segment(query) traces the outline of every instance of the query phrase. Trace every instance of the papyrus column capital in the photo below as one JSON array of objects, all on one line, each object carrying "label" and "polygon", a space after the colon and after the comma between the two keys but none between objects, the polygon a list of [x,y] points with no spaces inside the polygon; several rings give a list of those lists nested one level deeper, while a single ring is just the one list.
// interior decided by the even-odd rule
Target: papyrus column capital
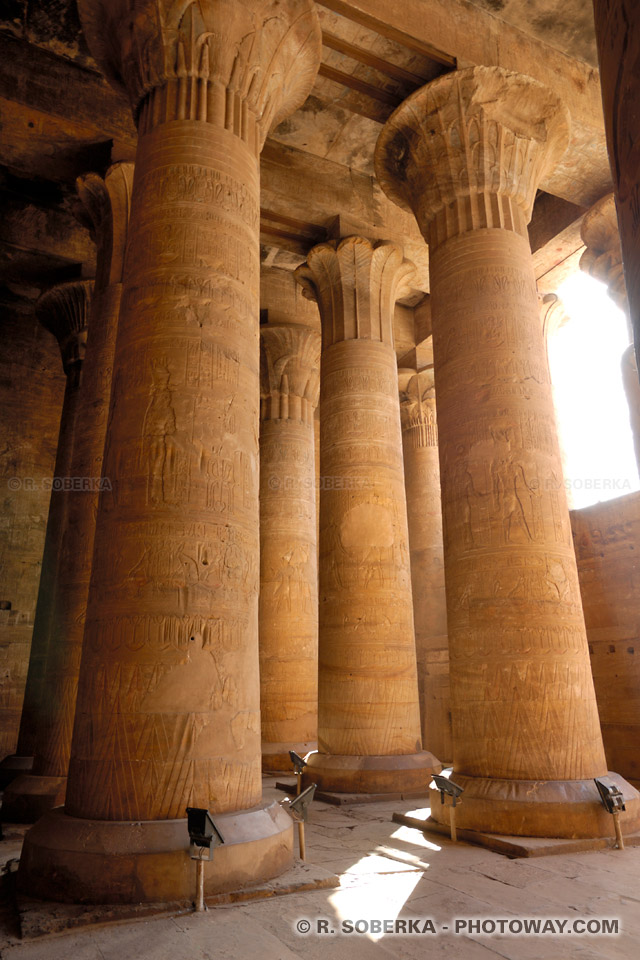
[{"label": "papyrus column capital", "polygon": [[419,372],[409,369],[400,369],[399,374],[400,408],[402,432],[414,447],[437,446],[438,441],[436,413],[434,378],[432,369]]},{"label": "papyrus column capital", "polygon": [[580,268],[596,279],[606,284],[609,296],[623,312],[628,313],[628,305],[616,208],[614,194],[610,193],[597,202],[584,216],[581,227],[581,236],[586,248],[580,259]]},{"label": "papyrus column capital", "polygon": [[320,334],[302,325],[287,325],[262,326],[261,330],[261,419],[297,419],[312,425],[314,412],[319,400]]},{"label": "papyrus column capital", "polygon": [[317,300],[321,317],[323,349],[340,341],[358,339],[378,341],[393,347],[393,315],[396,299],[402,295],[403,285],[413,271],[413,265],[404,259],[401,248],[394,243],[383,241],[373,243],[364,237],[352,236],[320,244],[310,249],[306,262],[294,272],[309,298]]},{"label": "papyrus column capital", "polygon": [[303,103],[311,89],[321,58],[321,33],[313,0],[199,0],[189,3],[166,0],[78,0],[81,19],[89,47],[112,84],[126,91],[141,132],[166,120],[191,119],[220,123],[259,148],[271,127]]},{"label": "papyrus column capital", "polygon": [[376,148],[375,161],[377,178],[386,194],[403,208],[414,212],[427,243],[436,245],[453,235],[480,228],[507,228],[525,235],[538,185],[545,173],[565,151],[569,135],[569,113],[556,95],[534,79],[496,67],[472,67],[442,76],[416,91],[397,108],[383,129]]},{"label": "papyrus column capital", "polygon": [[79,369],[84,358],[91,301],[94,286],[93,281],[78,281],[58,285],[45,292],[38,300],[36,306],[37,317],[41,324],[56,337],[60,348],[64,370],[67,375],[71,372],[71,368],[75,366]]},{"label": "papyrus column capital", "polygon": [[131,198],[135,165],[131,162],[120,162],[111,166],[103,177],[93,172],[77,177],[76,188],[83,207],[84,221],[90,230],[97,247],[97,264],[96,289],[100,290],[111,284],[121,283],[123,278],[124,255],[131,207]]}]

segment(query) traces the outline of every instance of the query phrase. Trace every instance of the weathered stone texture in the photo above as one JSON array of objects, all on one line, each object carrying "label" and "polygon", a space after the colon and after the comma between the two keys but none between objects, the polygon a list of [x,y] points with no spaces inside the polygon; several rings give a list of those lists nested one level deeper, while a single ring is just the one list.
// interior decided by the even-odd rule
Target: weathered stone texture
[{"label": "weathered stone texture", "polygon": [[121,295],[124,253],[128,227],[133,164],[119,164],[110,168],[104,179],[95,174],[89,174],[79,180],[78,189],[98,247],[98,275],[95,283],[82,380],[79,388],[78,411],[74,426],[70,473],[82,485],[66,494],[66,516],[60,544],[55,600],[51,612],[47,650],[42,669],[42,683],[46,692],[36,731],[36,749],[32,773],[18,779],[5,792],[3,807],[11,819],[26,823],[37,820],[45,811],[64,802],[93,553],[96,515],[102,484],[110,482],[102,475],[116,334]]},{"label": "weathered stone texture", "polygon": [[571,512],[571,519],[593,675],[604,744],[608,765],[638,786],[640,782],[640,603],[640,493],[633,494]]},{"label": "weathered stone texture", "polygon": [[593,0],[607,144],[615,193],[629,309],[637,352],[640,348],[640,256],[637,239],[640,228],[640,117],[637,106],[640,89],[638,62],[640,54],[640,8],[635,0]]},{"label": "weathered stone texture", "polygon": [[66,379],[54,469],[54,476],[58,485],[53,486],[50,500],[33,634],[17,749],[19,756],[34,756],[47,702],[46,662],[48,654],[51,619],[57,603],[58,575],[61,558],[61,545],[67,519],[68,490],[64,485],[65,479],[71,476],[74,433],[82,375],[91,293],[93,285],[90,281],[78,281],[55,286],[40,297],[36,306],[37,316],[43,326],[56,336]]},{"label": "weathered stone texture", "polygon": [[[357,792],[398,790],[397,764],[405,756],[414,768],[401,773],[404,789],[412,789],[438,764],[421,746],[405,495],[404,491],[396,359],[393,347],[393,310],[398,291],[410,268],[395,244],[371,242],[358,236],[315,246],[296,275],[318,302],[322,324],[321,398],[320,405],[321,459],[319,590],[319,680],[318,753],[310,759],[309,776],[326,788]],[[367,762],[379,762],[378,770],[366,770]]]},{"label": "weathered stone texture", "polygon": [[[606,771],[586,639],[535,281],[526,229],[539,181],[567,148],[569,116],[558,98],[536,81],[495,68],[469,68],[432,82],[411,96],[390,118],[377,145],[377,172],[384,189],[401,205],[412,208],[429,246],[434,359],[437,389],[454,748],[454,777],[466,788],[459,823],[490,831],[536,835],[587,835],[608,829],[591,779]],[[555,826],[548,807],[555,799],[565,803]],[[630,823],[638,821],[638,795],[626,784],[633,807]]]},{"label": "weathered stone texture", "polygon": [[422,734],[423,744],[443,761],[452,759],[449,665],[444,569],[438,440],[433,369],[422,372],[401,369],[399,373],[405,483],[407,503],[408,527]]},{"label": "weathered stone texture", "polygon": [[[3,350],[0,359],[0,415],[3,441],[0,456],[0,479],[2,511],[0,546],[0,569],[3,587],[0,600],[12,604],[9,610],[0,609],[0,757],[10,754],[16,747],[34,620],[50,495],[49,480],[53,475],[65,378],[61,367],[59,349],[52,335],[43,329],[31,313],[24,315],[3,309],[1,322]],[[16,477],[21,481],[19,488],[9,482]]]},{"label": "weathered stone texture", "polygon": [[317,746],[318,622],[315,441],[314,418],[319,393],[320,333],[300,325],[270,325],[261,327],[260,526],[260,576],[259,629],[261,708],[263,767],[271,770],[290,769],[289,749],[303,756]]}]

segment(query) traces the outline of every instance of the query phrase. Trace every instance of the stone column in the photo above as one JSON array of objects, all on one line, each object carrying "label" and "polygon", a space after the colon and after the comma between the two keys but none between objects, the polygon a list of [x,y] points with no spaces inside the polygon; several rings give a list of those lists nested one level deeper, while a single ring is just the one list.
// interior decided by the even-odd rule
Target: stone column
[{"label": "stone column", "polygon": [[[45,706],[49,697],[45,676],[51,619],[56,608],[61,545],[67,517],[68,491],[62,485],[62,480],[70,476],[75,426],[86,341],[92,285],[89,280],[58,285],[42,295],[37,303],[36,310],[39,322],[55,336],[59,343],[66,380],[54,474],[56,481],[52,487],[26,685],[16,755],[4,759],[3,770],[21,774],[31,769],[42,726]],[[3,817],[9,808],[8,804],[3,807]]]},{"label": "stone column", "polygon": [[631,321],[637,353],[640,342],[640,253],[637,240],[640,227],[640,113],[637,108],[640,91],[640,75],[638,69],[638,59],[640,55],[640,7],[636,0],[593,0],[605,126],[619,225],[619,230]]},{"label": "stone column", "polygon": [[357,236],[315,246],[296,275],[319,305],[322,327],[320,424],[321,436],[321,476],[319,587],[319,681],[318,752],[309,758],[308,778],[327,791],[386,793],[425,789],[430,773],[441,768],[436,759],[422,750],[420,726],[398,394],[397,366],[393,345],[392,317],[398,287],[410,267],[395,244],[370,242]]},{"label": "stone column", "polygon": [[[580,260],[580,268],[606,285],[609,296],[625,315],[629,330],[629,336],[633,341],[633,330],[630,323],[629,311],[615,201],[613,193],[604,197],[590,209],[582,220],[581,235],[586,248]],[[632,342],[624,351],[621,360],[622,380],[629,408],[629,415],[637,464],[640,472],[640,384],[634,347]]]},{"label": "stone column", "polygon": [[624,349],[621,359],[621,368],[623,385],[629,409],[629,418],[633,439],[637,467],[640,475],[640,383],[635,348],[633,343]]},{"label": "stone column", "polygon": [[95,525],[100,489],[108,489],[109,477],[101,478],[117,325],[122,287],[123,262],[130,210],[133,163],[119,163],[110,168],[103,179],[94,173],[78,179],[78,189],[97,247],[97,273],[93,295],[85,361],[79,396],[70,473],[77,485],[67,493],[67,519],[61,540],[55,607],[51,614],[47,655],[43,667],[44,695],[33,772],[15,781],[5,793],[3,800],[3,818],[23,822],[34,822],[49,809],[64,803],[85,619],[93,552]]},{"label": "stone column", "polygon": [[400,402],[411,573],[420,707],[423,744],[442,760],[451,760],[452,756],[448,639],[447,632],[438,441],[433,369],[421,372],[402,368],[399,372]]},{"label": "stone column", "polygon": [[186,806],[209,808],[226,842],[205,866],[205,891],[229,889],[282,872],[292,861],[292,821],[276,803],[262,804],[258,661],[259,201],[259,153],[270,125],[304,102],[321,58],[319,28],[312,0],[205,0],[180,4],[134,0],[81,0],[79,7],[88,44],[114,84],[127,88],[139,133],[103,471],[112,487],[100,497],[65,810],[47,813],[25,840],[19,883],[31,896],[98,903],[192,898],[196,871],[188,852]]},{"label": "stone column", "polygon": [[[532,79],[497,68],[476,67],[445,75],[417,91],[396,110],[385,126],[376,149],[376,171],[384,191],[401,206],[414,212],[429,247],[435,372],[437,388],[454,750],[454,778],[466,789],[458,820],[461,827],[500,833],[535,836],[590,836],[611,834],[610,818],[600,803],[593,778],[606,773],[557,438],[551,390],[526,227],[539,181],[563,152],[568,140],[568,112],[551,92]],[[627,800],[626,826],[632,830],[639,821],[639,794],[619,778]],[[433,804],[434,817],[444,818],[448,808]]]},{"label": "stone column", "polygon": [[290,771],[289,749],[303,755],[317,748],[318,607],[314,417],[319,390],[320,335],[305,326],[261,326],[262,370],[260,450],[260,595],[259,607],[260,689],[263,769]]}]

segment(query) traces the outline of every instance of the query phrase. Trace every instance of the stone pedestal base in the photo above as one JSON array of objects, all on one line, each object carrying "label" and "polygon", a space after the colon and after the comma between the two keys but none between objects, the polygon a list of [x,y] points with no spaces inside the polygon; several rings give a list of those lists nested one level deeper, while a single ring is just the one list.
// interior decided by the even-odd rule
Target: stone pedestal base
[{"label": "stone pedestal base", "polygon": [[[132,822],[86,820],[69,816],[61,809],[48,812],[26,835],[18,875],[18,889],[29,897],[52,901],[92,904],[157,902],[194,899],[196,891],[196,863],[189,857],[189,839],[186,819]],[[226,843],[215,849],[213,861],[205,863],[204,895],[232,890],[279,875],[292,866],[293,860],[293,824],[290,816],[274,801],[248,810],[214,816],[215,822]]]},{"label": "stone pedestal base", "polygon": [[3,798],[1,815],[4,822],[23,823],[34,823],[50,810],[64,804],[66,792],[67,777],[59,777],[41,776],[30,774],[24,774],[15,779],[5,791]]},{"label": "stone pedestal base", "polygon": [[317,741],[307,741],[309,742],[273,743],[262,743],[262,768],[263,772],[283,772],[292,773],[293,767],[289,754],[290,749],[294,751],[303,758],[311,751],[317,751]]},{"label": "stone pedestal base", "polygon": [[417,793],[422,792],[427,795],[431,775],[443,769],[440,763],[428,750],[414,754],[385,756],[343,756],[317,753],[310,755],[302,780],[303,788],[315,782],[320,790],[344,793],[369,793],[380,794]]},{"label": "stone pedestal base", "polygon": [[[603,808],[594,780],[546,781],[535,781],[477,778],[453,773],[452,778],[465,791],[456,807],[456,827],[463,829],[513,836],[557,838],[584,838],[607,837],[612,834],[612,816]],[[608,773],[624,794],[626,810],[619,818],[624,833],[636,831],[640,828],[640,793],[616,773]],[[431,816],[439,823],[450,824],[450,799],[442,805],[439,791],[430,790]]]},{"label": "stone pedestal base", "polygon": [[0,762],[0,790],[2,790],[15,779],[22,774],[27,773],[33,768],[34,756],[29,756],[9,755]]}]

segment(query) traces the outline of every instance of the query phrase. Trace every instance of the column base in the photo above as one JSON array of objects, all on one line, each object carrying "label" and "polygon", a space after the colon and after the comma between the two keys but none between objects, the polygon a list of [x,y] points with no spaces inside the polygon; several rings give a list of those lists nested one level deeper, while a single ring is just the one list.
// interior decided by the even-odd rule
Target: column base
[{"label": "column base", "polygon": [[[456,826],[461,829],[512,836],[576,839],[612,836],[614,830],[612,816],[603,808],[594,780],[538,781],[497,779],[470,777],[453,772],[452,779],[465,790],[456,807]],[[623,832],[630,833],[640,829],[640,793],[616,773],[608,773],[624,794],[626,811],[619,816]],[[448,798],[442,806],[439,791],[430,790],[431,815],[438,823],[449,824],[451,807]]]},{"label": "column base", "polygon": [[317,741],[309,741],[307,742],[275,743],[262,743],[262,768],[263,772],[283,772],[292,773],[293,766],[288,752],[293,749],[299,756],[303,758],[312,751],[317,751]]},{"label": "column base", "polygon": [[67,778],[35,775],[30,773],[17,777],[4,792],[1,811],[2,822],[25,823],[34,823],[50,810],[64,804],[66,792]]},{"label": "column base", "polygon": [[[133,822],[87,820],[69,816],[60,808],[46,814],[25,836],[18,874],[18,889],[30,897],[43,900],[89,904],[158,902],[194,899],[196,890],[196,862],[189,857],[189,839],[186,819]],[[293,820],[277,803],[273,801],[247,810],[216,815],[214,819],[226,842],[215,849],[212,862],[205,862],[204,887],[206,895],[228,891],[280,875],[293,863]]]},{"label": "column base", "polygon": [[440,763],[429,751],[422,751],[416,754],[383,756],[356,756],[315,753],[310,756],[302,780],[303,788],[314,782],[323,791],[355,794],[360,793],[382,794],[387,793],[422,793],[426,796],[431,775],[443,769]]},{"label": "column base", "polygon": [[4,790],[12,781],[22,774],[30,772],[33,766],[34,760],[34,756],[8,755],[0,763],[0,790]]}]

